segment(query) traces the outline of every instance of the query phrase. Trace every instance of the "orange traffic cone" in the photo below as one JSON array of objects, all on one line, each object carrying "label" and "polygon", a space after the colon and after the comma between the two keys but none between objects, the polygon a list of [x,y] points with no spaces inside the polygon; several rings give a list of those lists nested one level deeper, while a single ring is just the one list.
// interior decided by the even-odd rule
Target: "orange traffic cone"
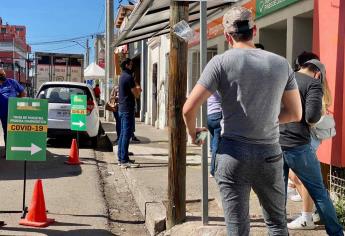
[{"label": "orange traffic cone", "polygon": [[37,227],[46,227],[50,224],[54,222],[56,220],[47,218],[46,211],[45,203],[42,184],[42,180],[38,179],[35,184],[34,189],[32,200],[27,214],[25,219],[20,220],[19,224],[22,225]]},{"label": "orange traffic cone", "polygon": [[66,164],[73,165],[78,165],[84,163],[79,161],[79,153],[77,144],[76,139],[73,139],[72,141],[69,157],[68,161],[65,161]]}]

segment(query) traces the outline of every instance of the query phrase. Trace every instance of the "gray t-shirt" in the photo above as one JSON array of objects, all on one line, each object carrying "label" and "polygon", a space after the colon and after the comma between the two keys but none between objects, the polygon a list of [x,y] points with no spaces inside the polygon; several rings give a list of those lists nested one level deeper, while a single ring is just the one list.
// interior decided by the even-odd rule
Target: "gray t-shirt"
[{"label": "gray t-shirt", "polygon": [[278,117],[280,112],[282,95],[285,90],[297,89],[297,84],[295,78],[294,73],[286,59],[275,54],[259,49],[240,49],[231,49],[220,55],[213,57],[204,70],[198,83],[207,89],[213,94],[217,89],[222,98],[222,106],[224,118],[223,137],[243,142],[257,144],[274,144],[279,142],[279,122]]}]

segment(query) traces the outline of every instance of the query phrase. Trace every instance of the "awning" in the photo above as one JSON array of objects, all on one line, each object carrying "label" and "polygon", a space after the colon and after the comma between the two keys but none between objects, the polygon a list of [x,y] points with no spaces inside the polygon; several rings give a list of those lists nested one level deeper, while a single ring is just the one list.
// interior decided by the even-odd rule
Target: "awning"
[{"label": "awning", "polygon": [[[169,23],[170,17],[170,4],[171,0],[143,0],[133,11],[124,29],[120,33],[116,39],[113,45],[115,47],[125,44],[134,42],[168,33],[170,32],[170,27]],[[207,1],[207,15],[210,16],[217,13],[230,6],[232,3],[238,0],[213,0],[211,1]],[[199,15],[200,3],[198,2],[189,2],[189,24],[197,23],[199,21],[200,13]]]},{"label": "awning", "polygon": [[84,71],[84,78],[87,80],[91,80],[104,79],[105,77],[105,73],[104,69],[99,66],[95,63],[91,63]]}]

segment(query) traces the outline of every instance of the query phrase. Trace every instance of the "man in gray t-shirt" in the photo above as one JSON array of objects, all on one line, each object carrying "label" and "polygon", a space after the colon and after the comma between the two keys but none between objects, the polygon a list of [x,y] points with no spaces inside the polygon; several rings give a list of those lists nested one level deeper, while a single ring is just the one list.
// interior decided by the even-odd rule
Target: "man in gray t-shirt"
[{"label": "man in gray t-shirt", "polygon": [[301,103],[299,93],[293,71],[286,59],[272,53],[260,49],[256,49],[253,40],[256,30],[251,13],[248,9],[240,7],[233,7],[223,16],[224,35],[232,48],[223,54],[214,57],[208,64],[186,102],[183,109],[183,113],[188,132],[194,144],[196,133],[203,129],[195,127],[195,116],[200,106],[217,90],[221,96],[224,119],[223,134],[217,152],[215,178],[219,186],[223,204],[225,220],[227,225],[228,235],[249,236],[249,196],[252,188],[257,194],[263,209],[263,213],[270,235],[288,235],[285,211],[285,192],[283,176],[283,164],[282,153],[279,143],[279,123],[286,123],[300,120],[302,115]]}]

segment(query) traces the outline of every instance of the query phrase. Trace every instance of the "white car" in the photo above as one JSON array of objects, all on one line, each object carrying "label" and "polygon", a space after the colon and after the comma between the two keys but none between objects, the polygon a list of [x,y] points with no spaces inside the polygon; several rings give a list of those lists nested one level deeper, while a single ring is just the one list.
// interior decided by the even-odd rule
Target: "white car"
[{"label": "white car", "polygon": [[53,138],[71,136],[76,134],[76,131],[71,131],[70,116],[70,108],[71,104],[70,98],[72,94],[83,95],[87,95],[87,130],[83,132],[79,131],[80,135],[91,139],[92,145],[96,148],[100,132],[100,123],[98,106],[91,86],[83,83],[73,82],[47,82],[42,84],[35,98],[48,99],[48,137]]}]

